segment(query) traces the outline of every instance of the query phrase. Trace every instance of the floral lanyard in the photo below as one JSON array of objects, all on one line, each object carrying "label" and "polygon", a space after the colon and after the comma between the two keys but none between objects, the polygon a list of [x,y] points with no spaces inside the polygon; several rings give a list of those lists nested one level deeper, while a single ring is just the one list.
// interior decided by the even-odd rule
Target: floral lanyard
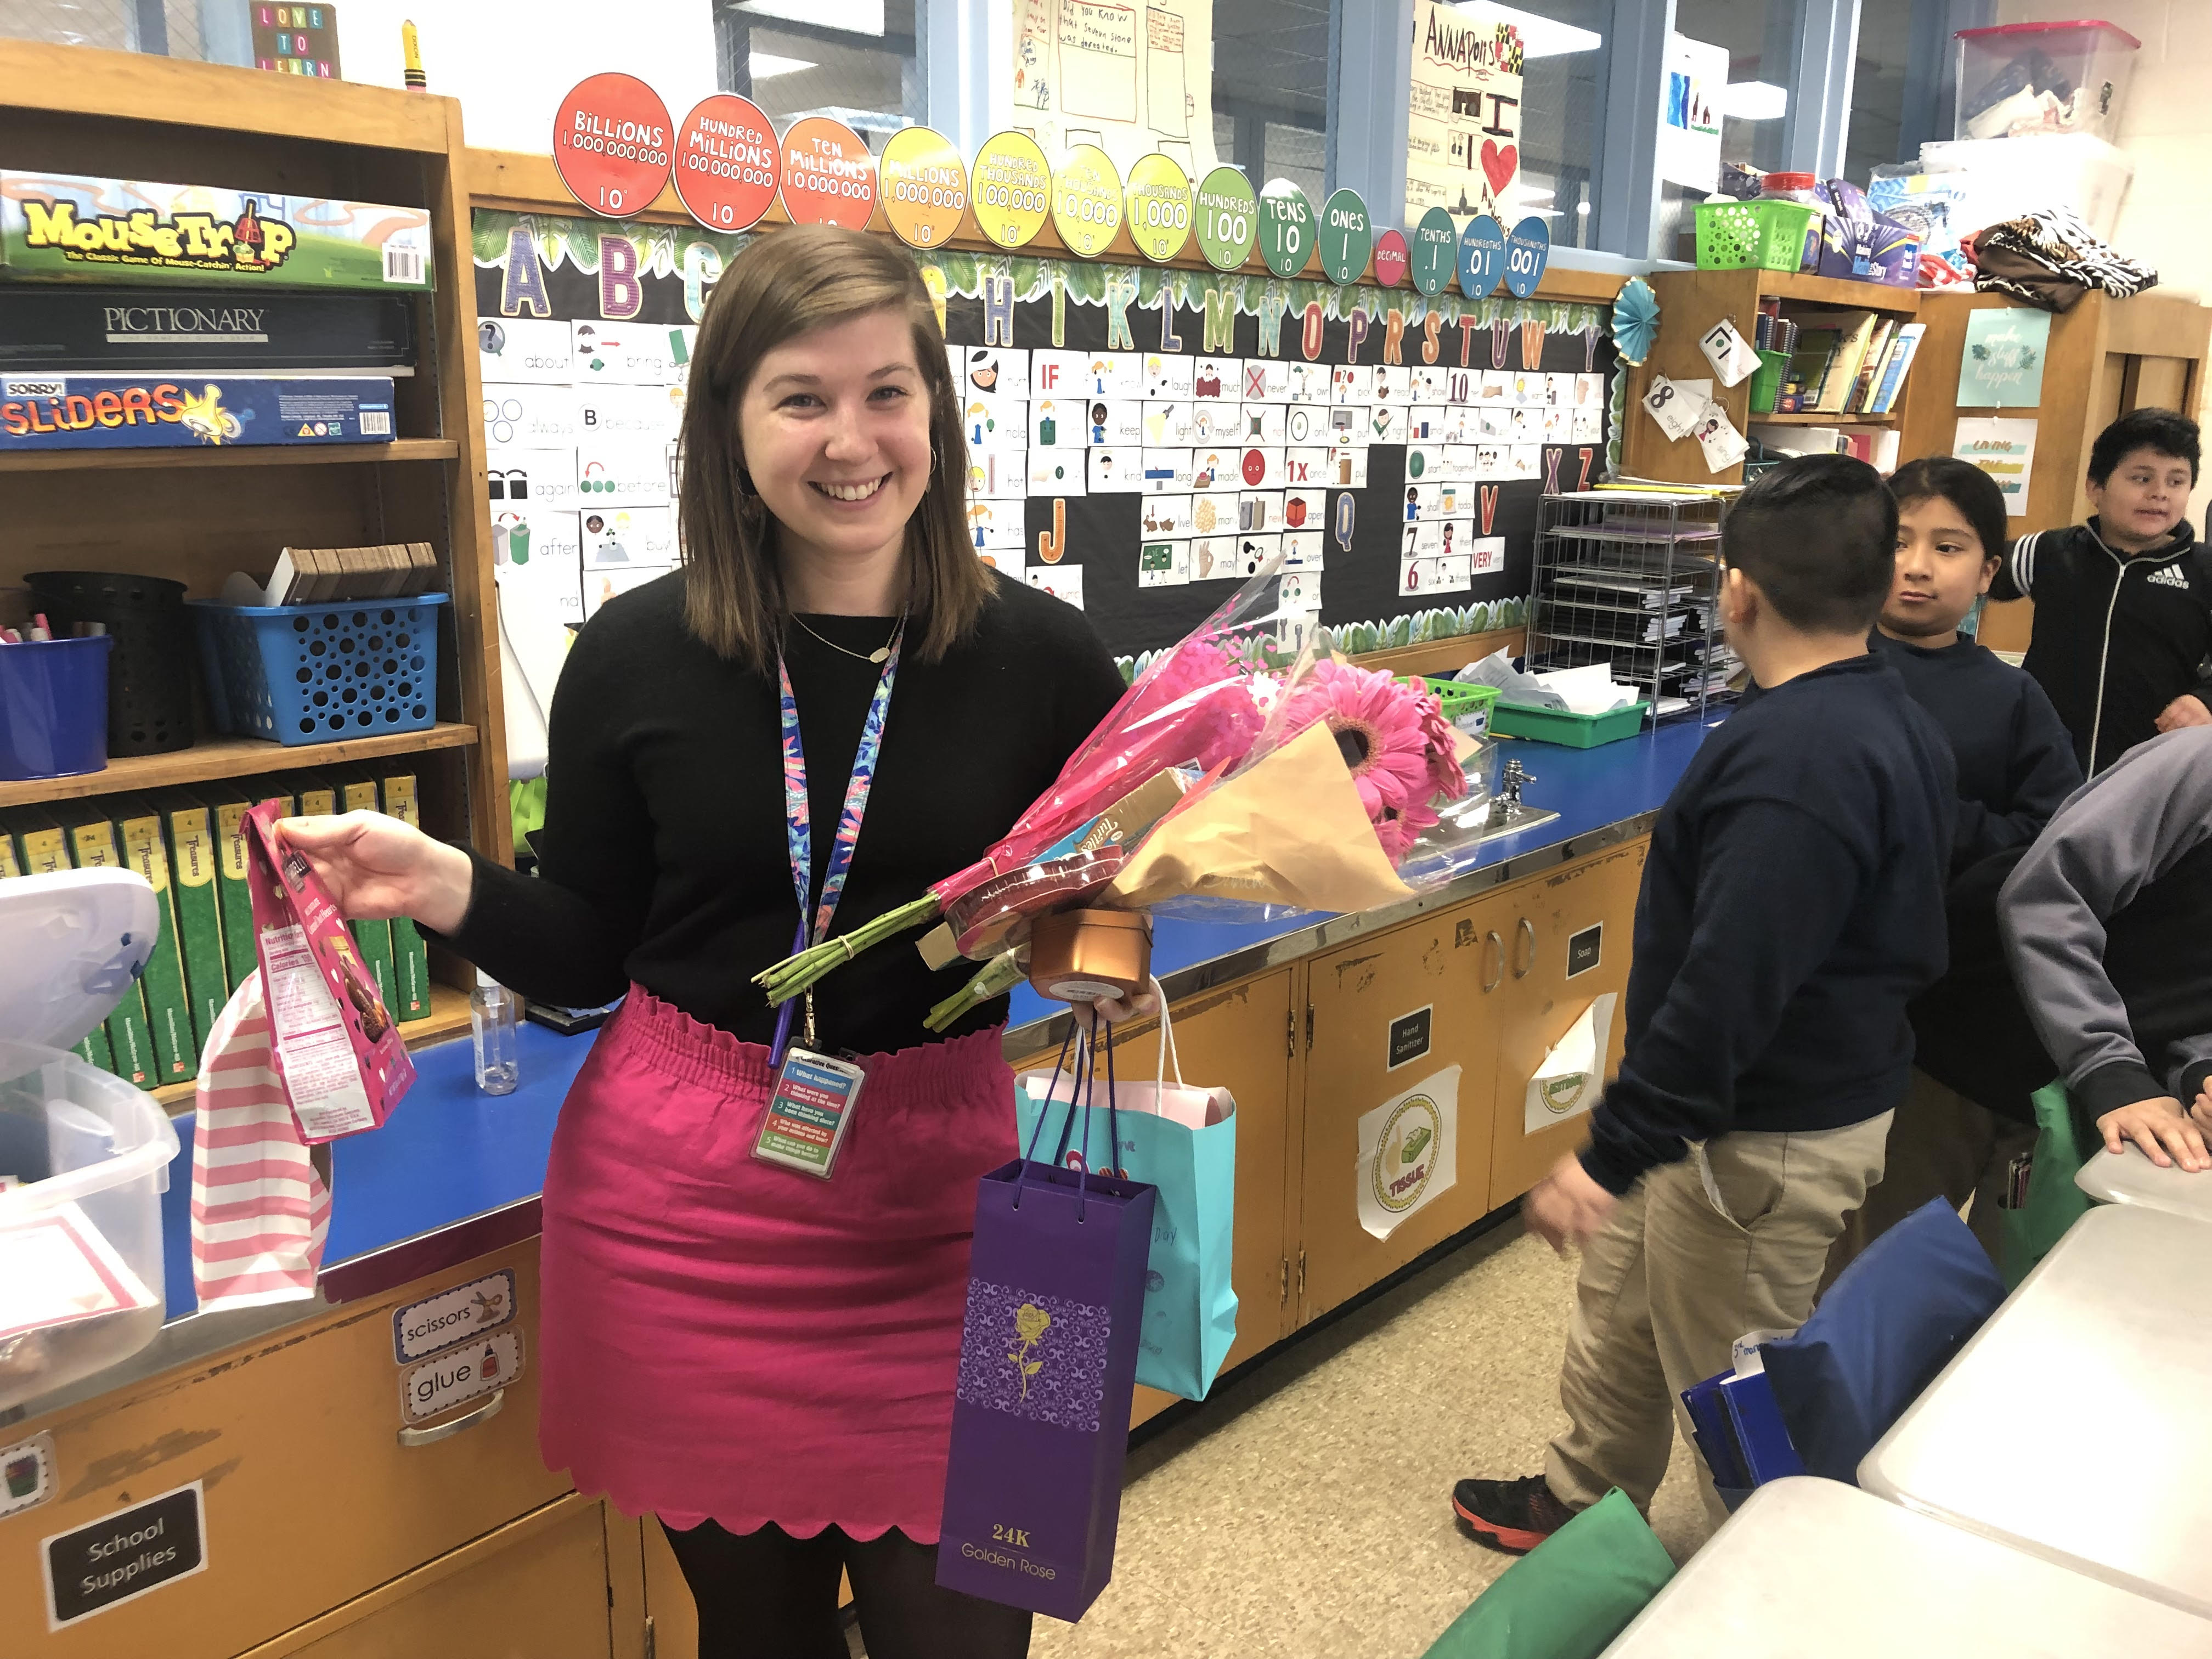
[{"label": "floral lanyard", "polygon": [[[793,954],[826,940],[845,884],[870,793],[901,653],[905,620],[902,616],[893,634],[861,732],[811,932],[807,915],[811,903],[811,836],[807,777],[796,702],[787,666],[780,653],[778,664],[787,848],[800,915]],[[781,1065],[788,1046],[796,1000],[784,1002],[778,1015],[771,1064]],[[817,1042],[811,988],[805,994],[805,1042],[811,1050]]]}]

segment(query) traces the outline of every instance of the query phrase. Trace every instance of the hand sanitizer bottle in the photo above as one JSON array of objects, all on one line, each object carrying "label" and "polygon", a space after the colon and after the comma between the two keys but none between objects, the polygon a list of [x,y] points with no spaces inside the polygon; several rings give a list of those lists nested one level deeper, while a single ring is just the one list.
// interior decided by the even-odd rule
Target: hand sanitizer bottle
[{"label": "hand sanitizer bottle", "polygon": [[495,1095],[512,1093],[519,1082],[519,1040],[516,997],[480,969],[471,996],[471,1015],[476,1080],[482,1091]]}]

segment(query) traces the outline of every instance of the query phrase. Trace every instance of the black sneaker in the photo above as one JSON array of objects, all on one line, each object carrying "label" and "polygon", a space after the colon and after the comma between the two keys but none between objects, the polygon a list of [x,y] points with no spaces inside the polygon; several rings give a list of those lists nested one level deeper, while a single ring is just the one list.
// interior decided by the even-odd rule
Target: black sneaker
[{"label": "black sneaker", "polygon": [[1506,1481],[1472,1479],[1458,1480],[1453,1490],[1453,1507],[1456,1516],[1476,1540],[1501,1553],[1523,1556],[1571,1519],[1575,1513],[1553,1494],[1545,1478],[1540,1475]]}]

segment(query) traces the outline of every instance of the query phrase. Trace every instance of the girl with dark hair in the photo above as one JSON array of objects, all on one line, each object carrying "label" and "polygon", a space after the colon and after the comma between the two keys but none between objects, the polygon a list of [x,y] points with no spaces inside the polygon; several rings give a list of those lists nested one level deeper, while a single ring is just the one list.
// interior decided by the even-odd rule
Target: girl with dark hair
[{"label": "girl with dark hair", "polygon": [[[528,879],[373,813],[284,823],[349,917],[410,916],[526,996],[569,1006],[627,1000],[598,1041],[561,1110],[543,1198],[540,1443],[547,1463],[627,1512],[658,1515],[696,1599],[705,1659],[843,1656],[837,1581],[848,1574],[871,1654],[1004,1659],[1027,1652],[1030,1614],[937,1588],[935,1560],[977,1179],[1015,1149],[1012,1077],[1000,1056],[1001,999],[937,1037],[921,1022],[971,969],[932,973],[911,950],[868,953],[830,981],[794,1032],[750,981],[799,944],[849,931],[980,856],[1048,785],[1124,690],[1116,665],[1079,612],[983,567],[966,536],[963,441],[949,362],[927,289],[902,250],[855,231],[805,227],[762,234],[732,261],[702,321],[683,427],[682,570],[611,600],[580,631],[554,702],[538,878]],[[787,1048],[858,1057],[866,1072],[825,1181],[772,1160],[790,1149],[764,1131],[770,1086]]]}]

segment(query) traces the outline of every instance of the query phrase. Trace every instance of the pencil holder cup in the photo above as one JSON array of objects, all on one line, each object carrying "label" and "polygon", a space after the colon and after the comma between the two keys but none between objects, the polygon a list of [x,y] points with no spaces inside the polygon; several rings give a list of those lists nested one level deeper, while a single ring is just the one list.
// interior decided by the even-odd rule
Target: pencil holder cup
[{"label": "pencil holder cup", "polygon": [[444,593],[279,606],[236,606],[194,600],[188,607],[198,620],[211,717],[222,732],[293,745],[338,741],[347,738],[425,730],[435,724],[438,678],[438,610],[448,602]]},{"label": "pencil holder cup", "polygon": [[0,645],[0,779],[17,781],[97,772],[106,768],[110,638],[101,636]]},{"label": "pencil holder cup", "polygon": [[36,608],[46,611],[58,635],[68,635],[81,622],[102,623],[114,645],[108,659],[107,754],[113,757],[169,752],[189,748],[195,742],[193,653],[190,624],[184,606],[185,585],[179,581],[128,574],[91,572],[43,572],[25,577]]}]

